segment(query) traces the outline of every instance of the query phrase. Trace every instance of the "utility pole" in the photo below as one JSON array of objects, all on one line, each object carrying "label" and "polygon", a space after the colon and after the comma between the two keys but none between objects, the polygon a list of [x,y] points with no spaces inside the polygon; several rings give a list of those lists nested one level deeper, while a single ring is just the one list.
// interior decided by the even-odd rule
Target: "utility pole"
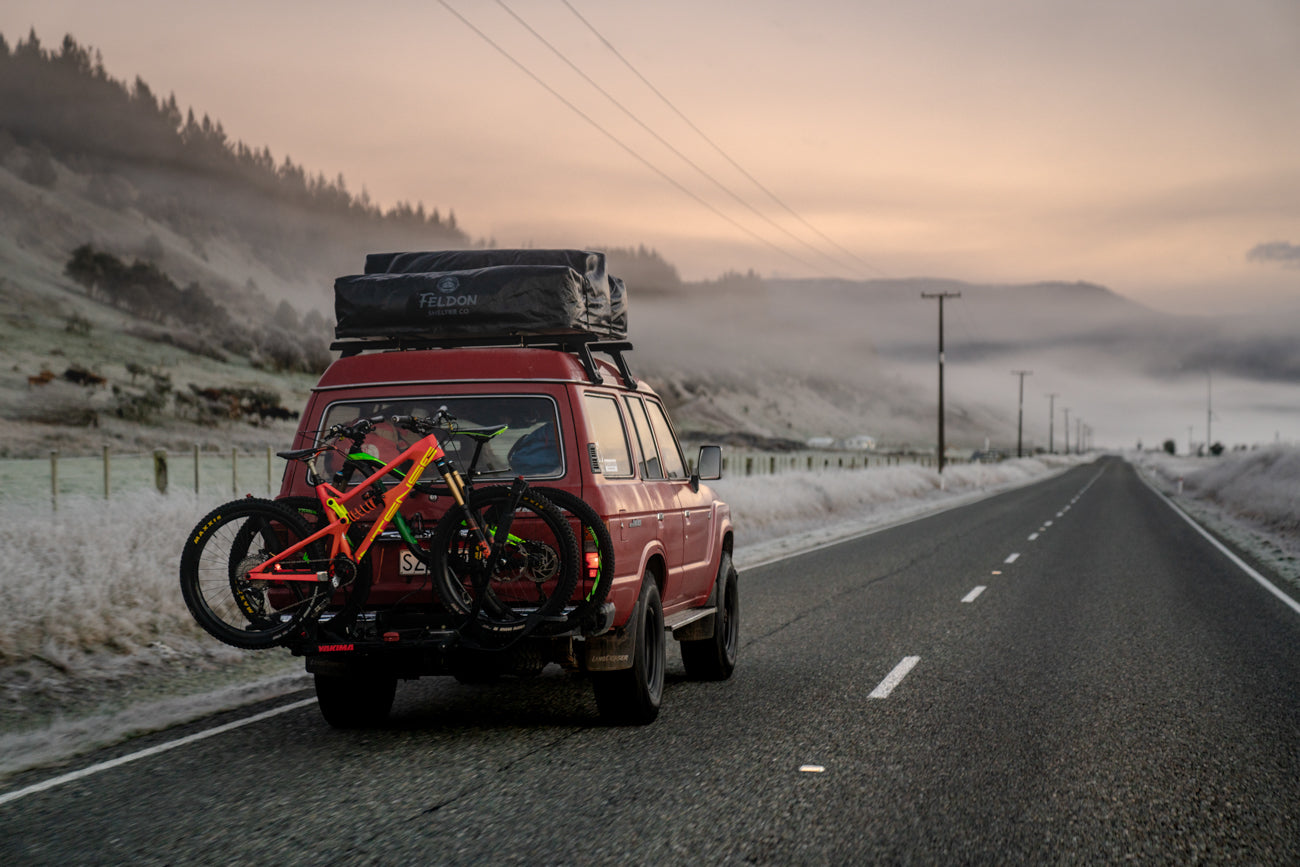
[{"label": "utility pole", "polygon": [[1054,400],[1058,393],[1051,393],[1046,395],[1049,399],[1049,454],[1054,454]]},{"label": "utility pole", "polygon": [[1069,438],[1069,408],[1063,408],[1064,420],[1063,430],[1064,432],[1064,453],[1068,455],[1070,453]]},{"label": "utility pole", "polygon": [[1206,455],[1210,454],[1210,448],[1213,442],[1211,434],[1212,404],[1212,374],[1211,370],[1207,369],[1207,420]]},{"label": "utility pole", "polygon": [[943,306],[945,298],[960,298],[962,294],[949,292],[929,293],[922,292],[921,297],[925,299],[938,299],[938,432],[937,459],[938,473],[942,473],[945,463],[944,394],[944,327]]},{"label": "utility pole", "polygon": [[1019,377],[1019,400],[1018,423],[1017,448],[1017,458],[1023,457],[1023,403],[1024,381],[1025,376],[1032,375],[1032,370],[1014,370],[1010,373]]},{"label": "utility pole", "polygon": [[1076,450],[1079,454],[1083,454],[1083,428],[1084,426],[1081,417],[1076,416]]}]

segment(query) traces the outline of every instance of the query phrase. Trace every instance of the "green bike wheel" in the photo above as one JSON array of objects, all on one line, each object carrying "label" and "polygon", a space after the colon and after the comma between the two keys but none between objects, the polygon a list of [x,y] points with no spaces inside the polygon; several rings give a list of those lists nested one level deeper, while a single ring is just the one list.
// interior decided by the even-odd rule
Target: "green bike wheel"
[{"label": "green bike wheel", "polygon": [[564,490],[547,487],[538,487],[533,489],[544,496],[572,521],[577,521],[576,535],[582,552],[573,605],[567,615],[566,622],[559,631],[589,625],[608,595],[614,574],[615,562],[614,544],[607,526],[593,507],[577,496]]},{"label": "green bike wheel", "polygon": [[[470,494],[464,507],[454,506],[437,522],[427,557],[434,589],[446,608],[463,619],[459,627],[462,634],[489,646],[516,640],[546,622],[564,622],[564,610],[571,598],[578,578],[579,547],[570,524],[553,504],[533,490],[524,490],[513,513],[508,513],[513,494],[508,487],[479,488]],[[482,529],[493,544],[508,514],[510,519],[507,537],[498,547],[501,555],[493,563],[482,549],[471,523]]]}]

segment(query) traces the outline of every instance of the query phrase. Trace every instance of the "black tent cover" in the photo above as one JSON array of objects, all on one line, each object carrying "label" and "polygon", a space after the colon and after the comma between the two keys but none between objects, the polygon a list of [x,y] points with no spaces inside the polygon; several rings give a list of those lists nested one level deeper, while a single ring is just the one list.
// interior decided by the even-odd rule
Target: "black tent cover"
[{"label": "black tent cover", "polygon": [[364,274],[341,277],[335,280],[336,338],[420,338],[443,341],[466,338],[581,335],[603,340],[625,340],[627,335],[627,297],[622,281],[606,273],[604,253],[573,250],[476,250],[368,254]]}]

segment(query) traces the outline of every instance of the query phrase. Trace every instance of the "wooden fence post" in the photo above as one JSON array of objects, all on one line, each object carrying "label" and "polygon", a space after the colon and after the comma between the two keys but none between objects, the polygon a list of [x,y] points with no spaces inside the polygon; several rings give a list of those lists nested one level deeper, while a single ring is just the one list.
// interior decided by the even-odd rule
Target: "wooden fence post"
[{"label": "wooden fence post", "polygon": [[165,450],[158,449],[153,452],[154,477],[156,486],[159,492],[163,494],[167,494],[168,480],[168,475],[167,454]]},{"label": "wooden fence post", "polygon": [[50,450],[51,478],[51,492],[52,510],[57,512],[58,504],[58,450]]},{"label": "wooden fence post", "polygon": [[110,500],[110,449],[108,445],[104,445],[102,449],[103,461],[103,487],[105,500]]}]

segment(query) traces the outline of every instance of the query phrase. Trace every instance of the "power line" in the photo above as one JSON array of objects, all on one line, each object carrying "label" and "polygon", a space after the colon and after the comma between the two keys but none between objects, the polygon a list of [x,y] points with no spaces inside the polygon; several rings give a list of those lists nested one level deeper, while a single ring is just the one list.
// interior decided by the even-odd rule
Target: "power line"
[{"label": "power line", "polygon": [[754,239],[809,269],[825,273],[824,269],[818,267],[767,239],[740,223],[686,187],[606,129],[552,87],[456,10],[445,0],[437,0],[441,5],[484,41],[535,82],[613,143],[691,199]]},{"label": "power line", "polygon": [[632,64],[601,32],[576,10],[568,0],[560,0],[580,22],[584,24],[631,72],[689,127],[735,169],[769,197],[774,202],[820,238],[879,276],[888,276],[884,271],[864,260],[835,241],[803,217],[743,167],[694,123]]},{"label": "power line", "polygon": [[817,255],[824,257],[837,267],[852,271],[852,267],[814,246],[771,219],[668,141],[596,81],[506,4],[503,0],[496,0],[497,4],[566,65],[653,138],[724,193],[770,226]]}]

